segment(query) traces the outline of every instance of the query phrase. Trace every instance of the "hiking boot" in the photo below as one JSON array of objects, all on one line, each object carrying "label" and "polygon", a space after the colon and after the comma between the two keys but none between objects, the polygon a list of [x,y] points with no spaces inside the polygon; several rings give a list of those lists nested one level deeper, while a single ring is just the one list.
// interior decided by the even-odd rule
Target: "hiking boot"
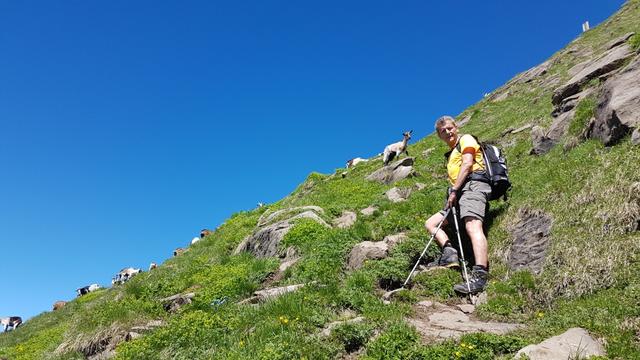
[{"label": "hiking boot", "polygon": [[450,268],[455,267],[459,267],[459,260],[457,251],[455,248],[447,246],[443,248],[441,256],[437,259],[427,264],[427,268],[444,267]]},{"label": "hiking boot", "polygon": [[467,282],[463,281],[462,283],[458,284],[453,287],[454,291],[463,294],[475,294],[483,291],[486,287],[488,279],[488,272],[482,268],[475,265],[472,270],[471,274],[469,278],[469,288],[467,288]]}]

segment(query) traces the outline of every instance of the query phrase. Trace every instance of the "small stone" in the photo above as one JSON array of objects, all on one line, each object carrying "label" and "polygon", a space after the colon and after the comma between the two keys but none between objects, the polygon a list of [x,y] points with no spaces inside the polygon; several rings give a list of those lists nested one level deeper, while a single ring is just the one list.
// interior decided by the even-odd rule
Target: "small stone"
[{"label": "small stone", "polygon": [[378,207],[372,205],[364,209],[360,210],[360,213],[366,216],[374,215],[372,214],[379,209],[378,208]]},{"label": "small stone", "polygon": [[428,300],[424,300],[417,303],[418,306],[427,307],[431,307],[433,306],[433,302]]},{"label": "small stone", "polygon": [[409,197],[411,193],[411,189],[409,188],[399,188],[395,187],[385,192],[386,197],[392,202],[396,203],[406,201]]},{"label": "small stone", "polygon": [[435,149],[436,148],[429,148],[425,150],[422,153],[422,154],[424,157],[428,157]]},{"label": "small stone", "polygon": [[460,305],[455,306],[460,310],[466,314],[470,314],[474,312],[475,310],[475,306],[470,304],[464,304]]},{"label": "small stone", "polygon": [[399,288],[389,291],[385,292],[382,296],[382,299],[385,300],[390,300],[393,296],[396,293],[402,290],[403,290],[403,288]]},{"label": "small stone", "polygon": [[634,130],[631,137],[631,141],[633,145],[640,145],[640,128]]}]

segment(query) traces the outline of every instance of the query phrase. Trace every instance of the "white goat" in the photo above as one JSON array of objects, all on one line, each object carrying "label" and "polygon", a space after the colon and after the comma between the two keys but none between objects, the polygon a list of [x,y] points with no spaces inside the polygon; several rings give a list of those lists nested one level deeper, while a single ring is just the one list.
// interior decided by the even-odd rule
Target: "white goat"
[{"label": "white goat", "polygon": [[131,267],[127,268],[125,268],[120,271],[112,280],[112,285],[121,284],[122,284],[127,281],[132,277],[139,273],[143,272],[142,271],[141,269],[135,269]]},{"label": "white goat", "polygon": [[355,158],[354,158],[347,161],[346,166],[348,168],[354,167],[355,166],[359,163],[368,161],[368,159],[364,159],[359,157]]},{"label": "white goat", "polygon": [[10,330],[13,330],[22,324],[22,320],[21,317],[17,316],[10,316],[12,317],[1,318],[0,321],[0,325],[4,327],[4,332],[6,332]]},{"label": "white goat", "polygon": [[95,291],[101,288],[100,285],[96,284],[91,284],[91,285],[80,288],[76,290],[78,295],[78,296],[82,296],[94,291]]},{"label": "white goat", "polygon": [[409,155],[407,150],[407,146],[409,139],[411,139],[412,130],[403,133],[403,140],[399,142],[391,144],[385,147],[383,154],[383,162],[385,166],[390,162],[396,157],[399,157],[401,153],[405,152],[408,157]]}]

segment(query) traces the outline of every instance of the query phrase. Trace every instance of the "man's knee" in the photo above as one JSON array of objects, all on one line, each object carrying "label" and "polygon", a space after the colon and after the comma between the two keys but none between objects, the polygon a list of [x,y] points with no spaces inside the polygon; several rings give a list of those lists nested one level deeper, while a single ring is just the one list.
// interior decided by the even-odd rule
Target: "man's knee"
[{"label": "man's knee", "polygon": [[425,222],[425,226],[428,231],[433,234],[435,231],[439,223],[442,221],[443,217],[440,213],[437,213],[433,215]]},{"label": "man's knee", "polygon": [[480,219],[469,217],[465,217],[464,220],[465,224],[465,228],[467,232],[471,237],[475,234],[480,234],[484,235],[483,224],[483,223]]}]

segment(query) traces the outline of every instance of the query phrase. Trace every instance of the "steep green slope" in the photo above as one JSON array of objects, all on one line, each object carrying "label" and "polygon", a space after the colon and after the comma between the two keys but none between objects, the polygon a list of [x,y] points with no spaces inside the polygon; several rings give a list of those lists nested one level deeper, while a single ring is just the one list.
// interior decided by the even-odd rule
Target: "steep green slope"
[{"label": "steep green slope", "polygon": [[[388,305],[379,298],[384,290],[396,287],[403,281],[428,238],[423,225],[427,217],[441,208],[446,185],[442,155],[446,145],[430,134],[409,147],[419,176],[385,186],[364,178],[383,165],[379,158],[358,165],[342,177],[343,168],[332,175],[311,174],[291,195],[272,205],[234,215],[212,234],[180,256],[168,260],[157,269],[137,276],[124,285],[78,298],[59,311],[42,313],[11,333],[0,335],[0,359],[82,359],[116,345],[117,359],[316,359],[340,357],[354,351],[364,359],[480,359],[507,358],[523,346],[579,325],[604,340],[609,358],[629,359],[640,358],[640,195],[638,195],[640,151],[627,137],[612,147],[604,147],[598,140],[584,140],[579,136],[597,106],[595,96],[582,101],[565,137],[550,152],[540,156],[530,155],[532,143],[530,131],[506,132],[528,124],[548,127],[552,122],[552,92],[571,77],[569,68],[606,51],[606,43],[630,31],[640,32],[640,0],[632,0],[606,22],[586,33],[550,58],[547,71],[525,83],[521,75],[465,111],[457,119],[468,119],[463,131],[500,144],[509,160],[514,187],[509,201],[492,203],[489,237],[491,272],[488,301],[477,309],[483,319],[523,322],[527,327],[509,335],[470,334],[459,340],[427,345],[405,321],[417,299],[431,299],[453,304],[463,302],[450,289],[461,277],[455,271],[441,271],[418,275],[413,289],[402,292]],[[321,217],[329,223],[346,209],[358,213],[357,223],[346,229],[327,227],[307,219],[298,220],[279,246],[283,255],[288,247],[295,247],[301,259],[278,279],[270,275],[278,269],[279,258],[258,258],[246,253],[231,255],[239,243],[254,232],[261,215],[305,205],[318,206],[325,210]],[[542,212],[553,218],[550,243],[541,273],[509,270],[509,254],[513,242],[512,229],[526,211]],[[386,259],[368,261],[358,270],[348,271],[344,263],[354,245],[366,240],[375,241],[403,231],[409,238],[394,248]],[[304,288],[258,305],[236,304],[260,288],[305,283]],[[172,313],[165,311],[160,298],[194,291],[193,302]],[[382,194],[393,186],[414,189],[407,201],[393,204]],[[147,324],[152,320],[162,320],[164,325],[127,342],[127,335],[133,327]],[[362,322],[341,325],[328,337],[317,335],[330,322],[362,315]],[[378,207],[371,216],[361,216],[358,211],[371,205]],[[627,40],[637,50],[640,44],[639,34]],[[597,89],[600,83],[594,80],[585,86]],[[428,253],[431,257],[439,251],[434,246]],[[417,182],[426,186],[415,191]]]}]

